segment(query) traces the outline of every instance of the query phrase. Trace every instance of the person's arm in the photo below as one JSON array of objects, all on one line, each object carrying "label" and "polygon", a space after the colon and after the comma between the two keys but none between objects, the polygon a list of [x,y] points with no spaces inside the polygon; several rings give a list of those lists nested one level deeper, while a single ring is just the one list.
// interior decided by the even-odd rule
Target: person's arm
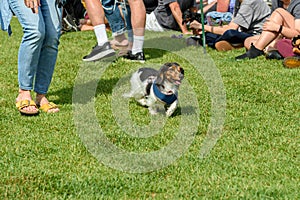
[{"label": "person's arm", "polygon": [[169,6],[171,10],[172,14],[180,28],[183,34],[192,34],[192,32],[188,31],[186,24],[182,24],[183,19],[182,18],[182,12],[181,10],[178,2],[173,2],[169,4]]},{"label": "person's arm", "polygon": [[[210,32],[216,34],[221,35],[227,30],[232,29],[237,30],[239,27],[239,25],[233,22],[231,22],[227,25],[219,26],[214,26],[204,25],[204,28],[205,32]],[[196,29],[197,30],[201,30],[202,28],[202,24],[196,21],[194,21],[190,24],[190,28]]]}]

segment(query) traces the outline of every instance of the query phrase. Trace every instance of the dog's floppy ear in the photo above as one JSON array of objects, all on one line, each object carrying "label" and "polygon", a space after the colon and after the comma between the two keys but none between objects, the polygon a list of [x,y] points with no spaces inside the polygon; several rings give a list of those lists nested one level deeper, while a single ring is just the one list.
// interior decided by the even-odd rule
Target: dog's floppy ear
[{"label": "dog's floppy ear", "polygon": [[170,66],[172,66],[172,64],[170,63],[165,63],[159,70],[159,71],[156,81],[155,81],[157,85],[162,85],[164,81],[164,76],[166,75],[164,75],[166,71],[167,71]]}]

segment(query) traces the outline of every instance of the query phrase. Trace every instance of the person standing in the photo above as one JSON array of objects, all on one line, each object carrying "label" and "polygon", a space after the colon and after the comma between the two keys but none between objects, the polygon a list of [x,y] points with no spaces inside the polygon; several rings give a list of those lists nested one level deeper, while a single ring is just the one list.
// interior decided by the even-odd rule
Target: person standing
[{"label": "person standing", "polygon": [[[5,19],[6,23],[2,23],[7,27],[2,26],[3,29],[8,30],[8,26],[12,12],[16,15],[23,29],[23,37],[19,48],[18,59],[18,71],[19,93],[16,99],[16,106],[21,114],[31,115],[35,115],[39,113],[39,110],[49,113],[58,112],[59,110],[58,106],[52,102],[49,102],[46,97],[52,78],[57,58],[59,41],[61,29],[61,9],[58,1],[48,0],[2,0],[3,5],[9,5],[7,6],[1,6],[0,16],[10,16],[10,17]],[[31,93],[32,89],[36,94],[35,102],[32,98]]]}]

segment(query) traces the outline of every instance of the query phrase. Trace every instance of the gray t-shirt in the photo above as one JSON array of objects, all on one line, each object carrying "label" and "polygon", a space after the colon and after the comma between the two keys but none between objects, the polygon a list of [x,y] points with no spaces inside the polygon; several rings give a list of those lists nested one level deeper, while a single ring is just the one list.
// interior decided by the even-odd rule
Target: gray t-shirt
[{"label": "gray t-shirt", "polygon": [[[172,14],[169,4],[173,2],[176,2],[176,0],[158,0],[158,5],[154,11],[154,13],[158,22],[163,28],[175,30],[180,30],[180,28]],[[178,4],[179,3],[182,13],[186,10],[194,6],[194,0],[177,0]]]},{"label": "gray t-shirt", "polygon": [[261,33],[263,24],[265,22],[266,18],[270,16],[271,12],[271,10],[264,0],[243,0],[237,13],[233,20],[233,22],[239,25],[240,27],[240,31],[255,35]]},{"label": "gray t-shirt", "polygon": [[291,1],[287,9],[287,11],[291,13],[295,18],[296,19],[300,19],[300,0],[291,0]]}]

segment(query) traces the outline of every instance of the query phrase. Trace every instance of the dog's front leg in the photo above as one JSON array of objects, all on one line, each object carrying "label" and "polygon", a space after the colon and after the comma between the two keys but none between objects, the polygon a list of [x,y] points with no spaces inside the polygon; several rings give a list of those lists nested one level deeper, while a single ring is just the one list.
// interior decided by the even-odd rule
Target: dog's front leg
[{"label": "dog's front leg", "polygon": [[169,117],[174,113],[178,105],[178,100],[177,100],[173,102],[168,108],[166,112],[166,116]]},{"label": "dog's front leg", "polygon": [[150,97],[147,99],[147,104],[149,112],[151,115],[154,115],[158,113],[158,109],[156,104],[156,100]]}]

